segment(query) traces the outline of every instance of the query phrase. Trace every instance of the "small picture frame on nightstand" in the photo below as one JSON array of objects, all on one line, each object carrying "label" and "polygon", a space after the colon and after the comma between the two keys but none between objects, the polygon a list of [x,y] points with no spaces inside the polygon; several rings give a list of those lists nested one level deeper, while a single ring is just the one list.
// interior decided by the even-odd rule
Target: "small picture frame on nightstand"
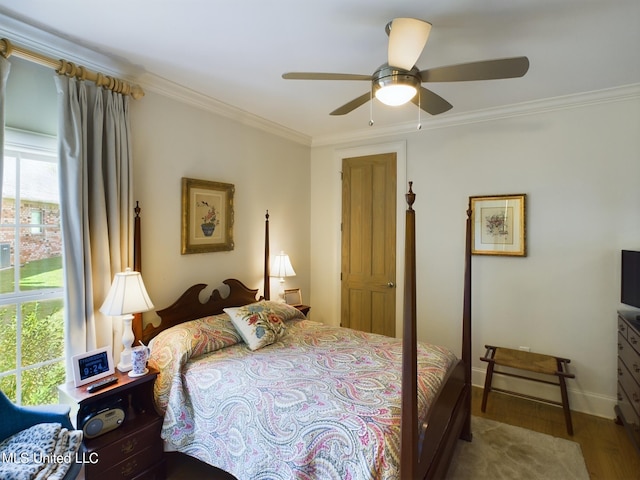
[{"label": "small picture frame on nightstand", "polygon": [[74,378],[74,384],[76,388],[86,384],[108,376],[114,374],[115,369],[111,351],[111,347],[104,347],[85,353],[76,355],[72,357],[72,361]]},{"label": "small picture frame on nightstand", "polygon": [[284,289],[284,299],[286,304],[293,305],[298,305],[302,304],[302,299],[301,292],[299,288],[293,289]]}]

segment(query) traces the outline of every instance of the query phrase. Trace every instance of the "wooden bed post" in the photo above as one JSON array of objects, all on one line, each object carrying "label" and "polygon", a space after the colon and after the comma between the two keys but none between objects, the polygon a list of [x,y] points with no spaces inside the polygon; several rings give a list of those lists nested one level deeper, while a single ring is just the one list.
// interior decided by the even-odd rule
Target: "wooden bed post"
[{"label": "wooden bed post", "polygon": [[415,195],[412,190],[412,182],[409,182],[409,191],[406,195],[407,204],[405,234],[405,270],[403,332],[402,376],[401,431],[401,461],[400,472],[403,479],[414,479],[418,470],[418,423],[417,400],[417,340],[416,317],[416,279],[415,256],[415,212],[412,207],[415,200]]},{"label": "wooden bed post", "polygon": [[[133,270],[137,272],[141,272],[141,236],[140,217],[139,215],[141,210],[138,201],[136,201],[136,205],[134,209],[135,214],[134,221],[133,255]],[[132,326],[136,345],[138,340],[142,338],[143,324],[141,313],[135,313],[132,322]]]},{"label": "wooden bed post", "polygon": [[270,300],[270,267],[269,234],[269,214],[267,209],[265,216],[265,240],[264,263],[264,276],[263,280],[264,284],[263,289],[263,295],[265,300]]},{"label": "wooden bed post", "polygon": [[[471,379],[472,351],[471,324],[472,310],[471,305],[472,267],[471,255],[472,247],[472,230],[473,226],[471,222],[472,214],[471,200],[469,200],[469,205],[467,210],[466,229],[464,292],[463,317],[462,360],[465,366],[465,382],[470,391],[465,399],[468,412],[471,412]],[[461,438],[471,442],[472,436],[470,422],[471,418],[470,413],[466,418],[461,434]]]}]

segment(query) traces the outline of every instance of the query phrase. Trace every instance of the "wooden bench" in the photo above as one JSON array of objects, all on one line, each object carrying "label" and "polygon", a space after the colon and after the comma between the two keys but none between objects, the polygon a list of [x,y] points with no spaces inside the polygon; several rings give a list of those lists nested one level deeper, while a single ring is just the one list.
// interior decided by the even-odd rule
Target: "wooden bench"
[{"label": "wooden bench", "polygon": [[[479,359],[488,363],[482,402],[481,411],[485,412],[489,392],[493,391],[505,393],[523,398],[531,399],[563,407],[567,431],[569,435],[573,435],[573,430],[566,384],[566,378],[575,378],[574,374],[568,373],[567,365],[571,363],[569,359],[507,348],[485,345],[486,351],[485,356]],[[561,402],[546,399],[503,389],[492,387],[493,374],[497,374],[559,386],[561,394]],[[557,382],[500,370],[495,370],[496,365],[534,373],[555,376],[559,378]]]}]

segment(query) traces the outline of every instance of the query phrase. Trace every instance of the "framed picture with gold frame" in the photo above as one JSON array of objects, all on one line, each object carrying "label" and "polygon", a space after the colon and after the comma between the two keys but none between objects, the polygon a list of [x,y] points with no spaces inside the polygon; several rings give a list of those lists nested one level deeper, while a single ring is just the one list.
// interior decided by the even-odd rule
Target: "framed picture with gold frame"
[{"label": "framed picture with gold frame", "polygon": [[182,178],[182,193],[181,254],[187,254],[234,250],[233,232],[234,214],[233,208],[234,185],[225,183],[187,178]]},{"label": "framed picture with gold frame", "polygon": [[526,194],[514,194],[510,195],[478,196],[470,196],[472,231],[472,254],[485,255],[526,256],[527,252],[526,245]]}]

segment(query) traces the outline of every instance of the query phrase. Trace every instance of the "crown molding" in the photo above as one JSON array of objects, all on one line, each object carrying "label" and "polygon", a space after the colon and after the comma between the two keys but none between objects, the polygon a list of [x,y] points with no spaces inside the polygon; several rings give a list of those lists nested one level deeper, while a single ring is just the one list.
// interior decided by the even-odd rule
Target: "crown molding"
[{"label": "crown molding", "polygon": [[153,74],[146,73],[135,80],[146,91],[155,93],[175,100],[233,120],[241,124],[246,125],[306,146],[312,146],[312,137],[268,120],[256,115],[180,85]]},{"label": "crown molding", "polygon": [[136,76],[141,74],[144,70],[128,62],[101,53],[81,45],[65,37],[61,34],[53,34],[6,15],[0,12],[0,38],[6,38],[16,45],[55,59],[64,59],[93,70],[130,81]]},{"label": "crown molding", "polygon": [[414,121],[376,129],[367,128],[346,132],[336,135],[313,137],[312,147],[334,145],[372,140],[378,141],[383,137],[412,134],[418,134],[423,131],[489,121],[519,116],[532,115],[553,111],[577,108],[596,104],[617,102],[640,98],[640,83],[613,88],[569,95],[475,111],[430,118],[429,122],[423,122],[420,130],[418,130]]}]

